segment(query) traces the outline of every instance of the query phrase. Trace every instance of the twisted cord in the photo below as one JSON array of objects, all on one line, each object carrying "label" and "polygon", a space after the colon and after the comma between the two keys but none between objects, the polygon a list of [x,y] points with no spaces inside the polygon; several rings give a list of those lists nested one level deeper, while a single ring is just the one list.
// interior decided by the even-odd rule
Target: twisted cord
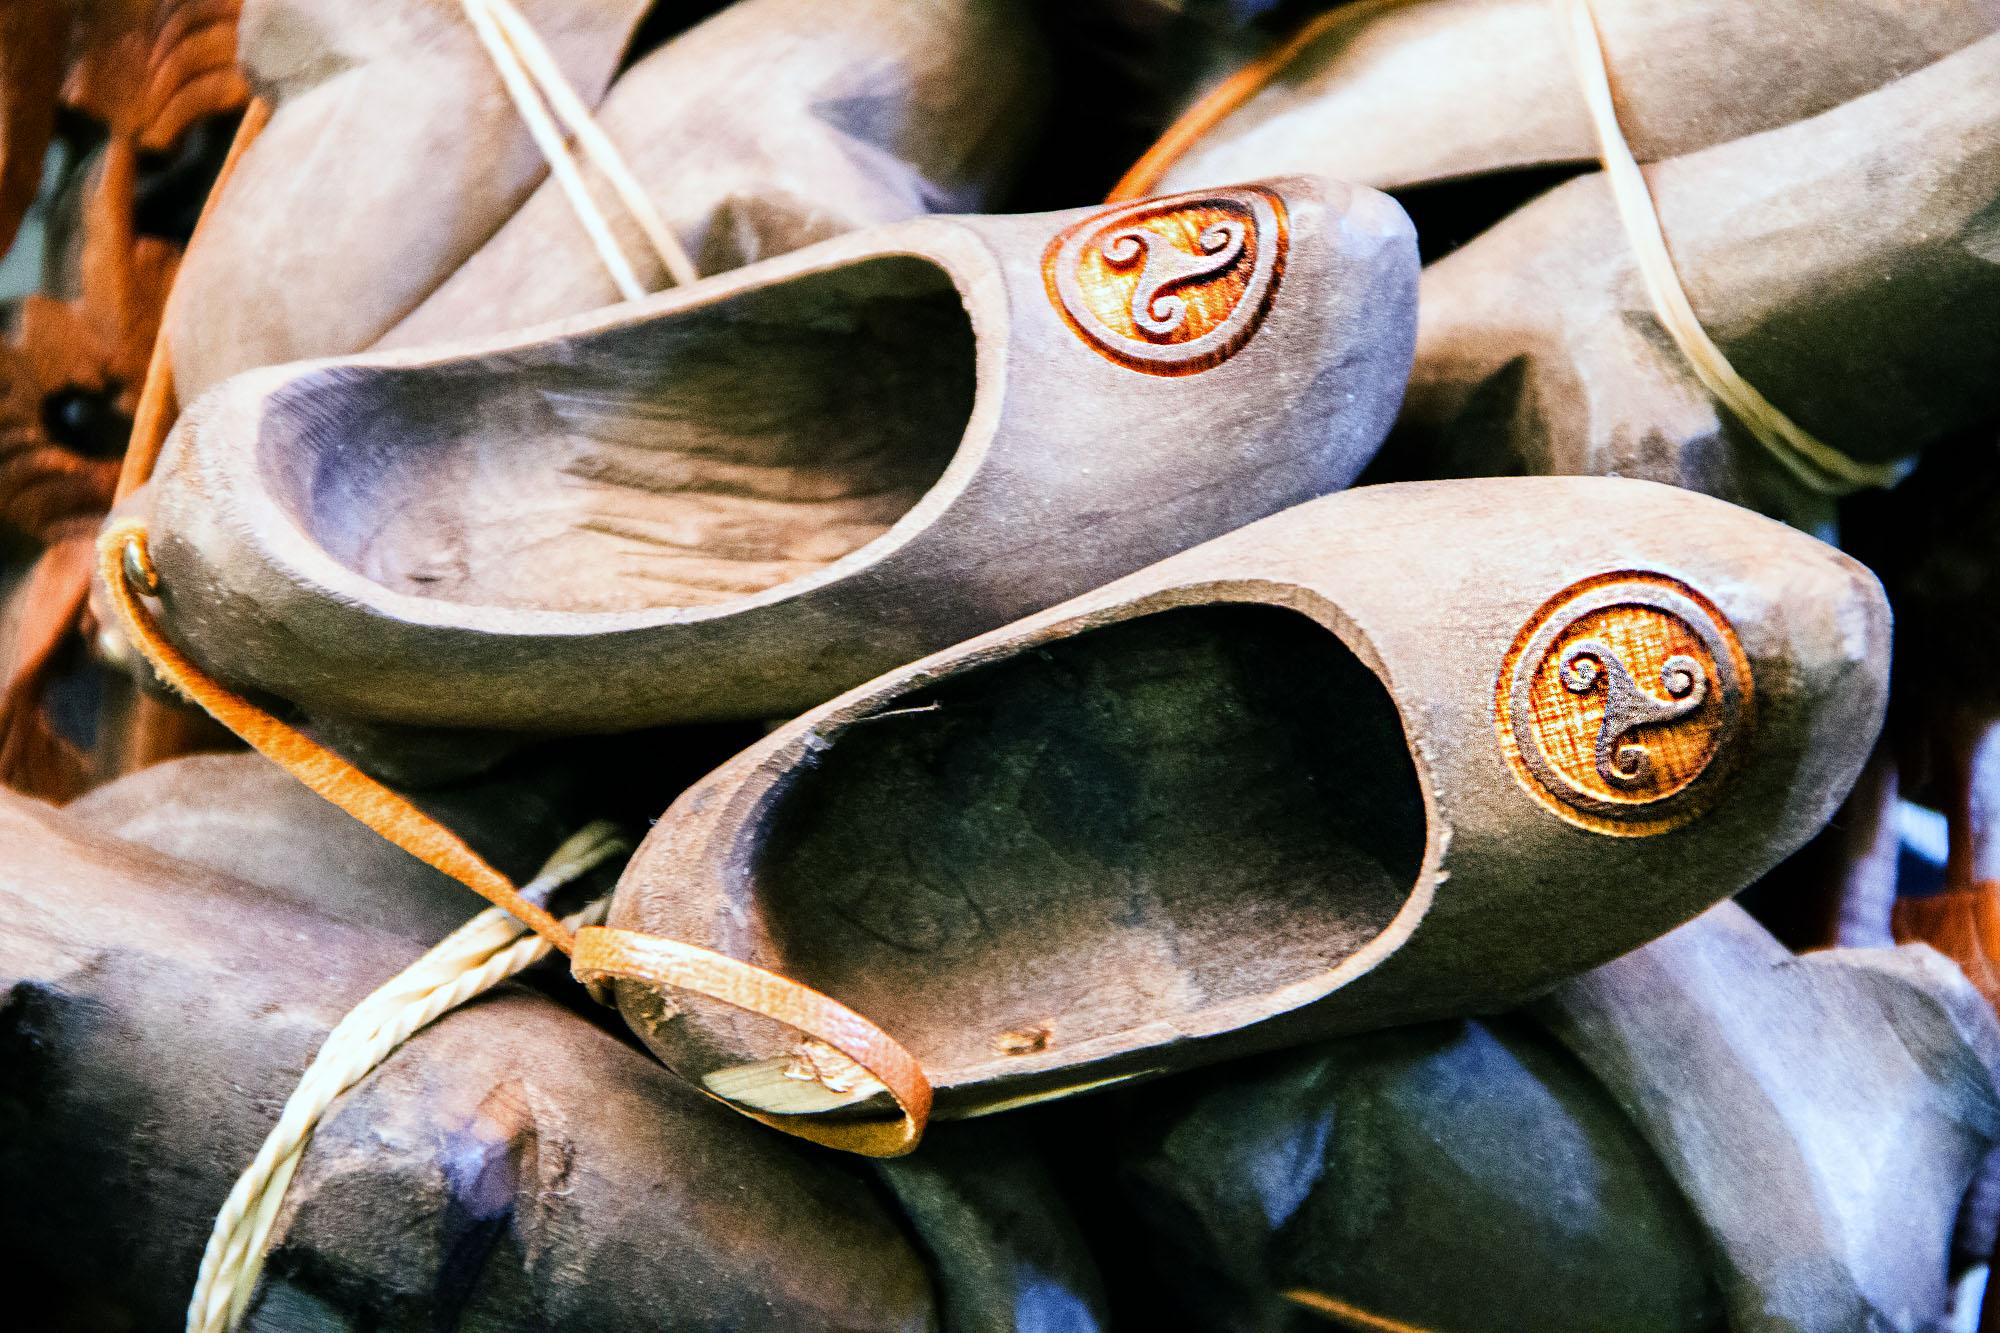
[{"label": "twisted cord", "polygon": [[[237,1181],[219,1213],[201,1261],[186,1323],[187,1333],[226,1333],[240,1322],[263,1269],[266,1242],[289,1183],[314,1129],[334,1100],[368,1074],[411,1035],[448,1012],[547,957],[554,947],[509,913],[495,907],[484,910],[358,1004],[328,1035],[248,1169]],[[608,821],[596,821],[566,840],[522,893],[537,902],[629,846]],[[571,931],[602,922],[610,899],[596,901],[562,922]]]}]

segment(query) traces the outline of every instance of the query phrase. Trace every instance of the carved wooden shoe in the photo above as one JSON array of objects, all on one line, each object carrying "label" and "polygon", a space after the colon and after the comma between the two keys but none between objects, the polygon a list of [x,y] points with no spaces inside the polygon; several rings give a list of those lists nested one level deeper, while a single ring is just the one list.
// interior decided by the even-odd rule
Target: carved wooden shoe
[{"label": "carved wooden shoe", "polygon": [[[1598,150],[1563,32],[1563,6],[1548,0],[1373,0],[1332,10],[1199,101],[1126,179],[1136,192],[1182,190],[1307,169],[1383,188],[1559,163],[1595,162]],[[1780,0],[1749,7],[1730,0],[1591,0],[1617,93],[1620,118],[1640,162],[1675,156],[1794,122],[1874,89],[1995,31],[1993,13],[1974,4],[1906,5],[1873,0]]]},{"label": "carved wooden shoe", "polygon": [[1315,179],[1295,178],[1121,207],[1030,216],[923,219],[858,233],[626,306],[453,351],[388,353],[247,372],[201,400],[180,420],[153,483],[152,542],[170,634],[222,680],[289,698],[312,712],[391,722],[530,730],[612,730],[662,722],[795,713],[875,675],[1350,481],[1375,451],[1399,403],[1413,343],[1416,260],[1409,222],[1385,196]]},{"label": "carved wooden shoe", "polygon": [[[1803,842],[1838,804],[1871,749],[1887,691],[1888,607],[1864,567],[1807,536],[1713,499],[1640,481],[1535,478],[1369,487],[1299,506],[1082,597],[894,672],[789,723],[685,793],[659,822],[622,877],[610,924],[714,950],[788,976],[866,1015],[920,1063],[942,1116],[973,1113],[1330,1034],[1506,1006],[1669,930],[1752,880]],[[840,1112],[871,1091],[787,1028],[695,996],[620,980],[619,1000],[636,1033],[683,1075],[760,1112]]]},{"label": "carved wooden shoe", "polygon": [[[1647,178],[1674,261],[1697,315],[1738,370],[1778,407],[1836,451],[1868,465],[1886,464],[2000,413],[2000,390],[1990,370],[2000,356],[2000,254],[1986,243],[2000,166],[1989,148],[2000,128],[2000,35],[1815,118],[1659,164]],[[1534,472],[1607,472],[1671,482],[1809,522],[1826,502],[1762,449],[1721,410],[1659,327],[1604,178],[1594,174],[1559,187],[1424,272],[1418,357],[1401,426],[1384,462],[1404,476]]]},{"label": "carved wooden shoe", "polygon": [[[603,1333],[675,1329],[906,1330],[936,1328],[936,1308],[922,1262],[887,1207],[850,1173],[712,1105],[630,1047],[547,999],[507,986],[421,1029],[335,1104],[306,1147],[271,1236],[275,1253],[241,1328],[477,1327]],[[398,935],[330,921],[241,881],[94,832],[61,811],[0,791],[0,1035],[6,1040],[9,1106],[32,1105],[0,1138],[0,1190],[46,1204],[0,1213],[1,1271],[22,1291],[23,1327],[180,1328],[214,1218],[332,1026],[423,948]],[[306,862],[294,874],[308,886],[325,876]],[[42,1303],[75,1317],[36,1317]]]},{"label": "carved wooden shoe", "polygon": [[[243,22],[242,61],[275,110],[188,259],[166,321],[183,405],[232,373],[306,357],[358,353],[386,335],[396,346],[514,328],[616,301],[619,296],[456,0],[376,0],[330,7],[307,0],[268,0]],[[988,209],[1038,127],[1044,59],[1033,25],[1012,0],[942,0],[918,10],[896,0],[826,6],[809,0],[742,0],[617,72],[632,27],[650,7],[641,0],[519,0],[520,7],[702,272],[714,272],[848,230],[934,212]],[[618,207],[606,219],[646,284],[665,285],[651,250]],[[585,164],[586,181],[601,201],[613,195]]]},{"label": "carved wooden shoe", "polygon": [[1158,1085],[1118,1140],[1122,1182],[1147,1230],[1143,1243],[1170,1302],[1190,1312],[1188,1327],[1249,1330],[1430,1329],[1464,1333],[1724,1333],[1723,1307],[1697,1220],[1649,1145],[1591,1073],[1526,1016],[1519,1013],[1363,1034]]},{"label": "carved wooden shoe", "polygon": [[1796,958],[1734,903],[1723,903],[1681,929],[1551,991],[1531,1011],[1591,1070],[1653,1148],[1691,1206],[1704,1232],[1732,1328],[1944,1328],[1953,1233],[1969,1188],[2000,1136],[2000,1028],[1987,1004],[1949,961],[1926,947],[1831,949]]},{"label": "carved wooden shoe", "polygon": [[[611,87],[596,118],[703,275],[717,273],[861,228],[939,212],[978,212],[994,207],[1041,126],[1045,61],[1035,23],[1016,0],[954,0],[915,8],[903,0],[740,0],[633,64]],[[527,326],[617,302],[621,297],[557,183],[547,180],[490,240],[375,345],[403,347]],[[611,210],[607,220],[649,291],[669,284],[644,237],[622,212]]]}]

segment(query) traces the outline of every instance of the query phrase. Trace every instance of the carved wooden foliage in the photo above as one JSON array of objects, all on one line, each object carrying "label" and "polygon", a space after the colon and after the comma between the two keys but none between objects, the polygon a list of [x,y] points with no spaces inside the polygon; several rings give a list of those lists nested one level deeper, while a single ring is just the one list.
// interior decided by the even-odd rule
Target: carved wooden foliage
[{"label": "carved wooden foliage", "polygon": [[134,412],[180,251],[171,241],[138,233],[135,217],[141,154],[169,152],[198,120],[244,106],[249,89],[234,61],[239,0],[0,0],[0,248],[11,244],[39,183],[58,103],[105,124],[106,144],[84,191],[74,301],[34,295],[21,302],[13,342],[0,345],[0,521],[48,548],[13,600],[4,689],[0,687],[0,782],[61,800],[83,789],[89,777],[83,757],[57,734],[42,711],[42,693],[59,649],[83,616],[90,531],[112,501],[119,467],[112,450],[84,453],[52,438],[47,421],[80,394],[127,418]]}]

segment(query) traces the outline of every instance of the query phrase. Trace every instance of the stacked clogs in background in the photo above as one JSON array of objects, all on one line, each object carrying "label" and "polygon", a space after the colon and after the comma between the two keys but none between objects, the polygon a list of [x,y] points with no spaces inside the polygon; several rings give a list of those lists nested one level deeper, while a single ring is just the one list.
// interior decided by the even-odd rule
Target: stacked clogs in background
[{"label": "stacked clogs in background", "polygon": [[1983,0],[1351,0],[364,0],[0,0],[0,667],[0,1251],[9,1326],[71,1330],[1352,1329],[1457,1333],[1978,1329],[2000,1229],[2000,483],[2000,11]]}]

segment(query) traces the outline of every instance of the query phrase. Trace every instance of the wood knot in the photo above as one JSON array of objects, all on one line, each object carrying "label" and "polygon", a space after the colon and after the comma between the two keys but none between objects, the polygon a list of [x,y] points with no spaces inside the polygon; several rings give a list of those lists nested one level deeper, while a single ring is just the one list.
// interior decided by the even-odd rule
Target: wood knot
[{"label": "wood knot", "polygon": [[1047,1048],[1053,1035],[1047,1026],[1037,1026],[1029,1028],[1001,1033],[992,1040],[992,1047],[998,1054],[1009,1056],[1016,1056],[1037,1053]]}]

